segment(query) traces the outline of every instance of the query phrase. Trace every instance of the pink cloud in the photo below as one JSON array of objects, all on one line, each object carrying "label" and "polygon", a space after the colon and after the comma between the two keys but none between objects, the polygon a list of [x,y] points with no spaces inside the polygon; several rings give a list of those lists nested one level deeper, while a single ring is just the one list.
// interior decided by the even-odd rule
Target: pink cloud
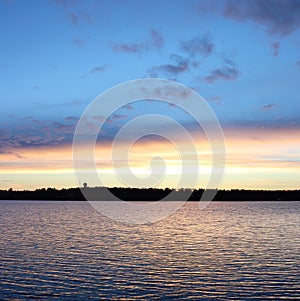
[{"label": "pink cloud", "polygon": [[121,43],[113,45],[113,50],[118,51],[116,52],[133,53],[139,53],[145,51],[157,50],[162,48],[164,44],[164,39],[161,32],[155,30],[151,30],[150,32],[150,36],[147,40],[139,42],[125,43]]}]

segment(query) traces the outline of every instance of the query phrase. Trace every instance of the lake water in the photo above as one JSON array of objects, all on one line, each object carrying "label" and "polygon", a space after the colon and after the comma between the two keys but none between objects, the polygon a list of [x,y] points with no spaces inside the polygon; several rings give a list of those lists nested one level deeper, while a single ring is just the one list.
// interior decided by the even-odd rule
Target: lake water
[{"label": "lake water", "polygon": [[88,300],[211,300],[300,300],[300,202],[213,202],[206,209],[198,210],[198,203],[188,203],[172,216],[155,224],[138,226],[117,223],[101,215],[86,202],[16,201],[0,201],[0,300]]}]

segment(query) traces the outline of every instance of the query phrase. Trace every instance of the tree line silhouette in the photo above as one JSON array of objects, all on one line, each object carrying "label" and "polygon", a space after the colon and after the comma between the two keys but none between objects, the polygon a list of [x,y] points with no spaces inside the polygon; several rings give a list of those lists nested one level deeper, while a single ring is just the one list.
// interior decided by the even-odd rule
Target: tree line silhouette
[{"label": "tree line silhouette", "polygon": [[[70,188],[66,189],[44,188],[33,190],[28,190],[16,191],[12,189],[6,190],[0,190],[0,200],[57,200],[84,201],[86,200],[81,190],[85,189],[97,196],[98,194],[100,197],[103,192],[104,187],[88,187],[85,185],[81,188]],[[213,201],[300,201],[300,190],[278,190],[274,191],[268,190],[253,190],[234,189],[230,190],[220,190],[219,189]],[[188,192],[191,194],[188,200],[191,201],[199,201],[205,189],[198,189],[194,190],[186,189],[182,189],[176,190],[167,188],[163,189],[149,188],[121,188],[115,187],[113,188],[108,188],[110,192],[120,199],[127,201],[157,201],[162,199],[172,192],[174,192],[175,199],[179,199],[183,192]]]}]

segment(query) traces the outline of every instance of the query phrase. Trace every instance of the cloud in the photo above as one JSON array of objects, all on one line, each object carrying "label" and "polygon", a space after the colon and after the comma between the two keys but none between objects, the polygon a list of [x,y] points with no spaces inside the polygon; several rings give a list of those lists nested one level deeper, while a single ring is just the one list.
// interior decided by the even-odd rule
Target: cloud
[{"label": "cloud", "polygon": [[290,34],[300,28],[300,1],[296,0],[241,0],[237,1],[231,0],[226,0],[222,1],[216,1],[212,2],[207,0],[206,5],[202,4],[200,8],[203,11],[217,12],[228,18],[239,22],[252,21],[264,27],[268,33],[273,34],[282,35],[282,36]]},{"label": "cloud", "polygon": [[265,111],[271,110],[272,109],[278,105],[275,104],[267,104],[265,105],[261,108]]},{"label": "cloud", "polygon": [[134,108],[130,105],[127,105],[123,107],[123,108],[127,110],[131,110]]},{"label": "cloud", "polygon": [[137,53],[142,51],[145,50],[145,44],[141,43],[127,43],[129,44],[124,43],[122,44],[120,44],[114,45],[114,50],[118,52],[131,53]]},{"label": "cloud", "polygon": [[173,108],[176,108],[177,106],[177,105],[173,103],[170,103],[167,105]]},{"label": "cloud", "polygon": [[[66,16],[69,22],[74,25],[77,25],[82,22],[92,23],[93,19],[91,15],[88,13],[82,11],[78,11],[79,6],[80,2],[84,2],[83,1],[77,0],[53,0],[51,1],[59,5],[65,10]],[[86,1],[85,2],[91,7],[87,8],[89,11],[94,10],[94,3]],[[73,11],[76,10],[76,12]]]},{"label": "cloud", "polygon": [[76,122],[80,119],[78,117],[68,116],[69,117],[65,117],[64,120],[68,121],[72,121]]},{"label": "cloud", "polygon": [[85,41],[79,38],[76,38],[71,41],[78,47],[80,47],[80,48],[85,46]]},{"label": "cloud", "polygon": [[161,32],[155,30],[151,30],[150,32],[150,36],[146,41],[140,42],[126,43],[114,44],[112,49],[118,52],[129,53],[138,53],[146,51],[157,50],[161,49],[163,47],[164,43],[164,39]]},{"label": "cloud", "polygon": [[[114,125],[119,121],[123,120],[129,117],[127,116],[129,115],[123,114],[114,114],[111,116],[106,120],[107,124]],[[106,138],[108,138],[107,136]],[[112,138],[111,136],[110,138]]]},{"label": "cloud", "polygon": [[0,148],[0,154],[7,154],[12,155],[17,158],[20,159],[25,159],[27,158],[23,156],[14,151],[7,150],[3,149],[1,150]]},{"label": "cloud", "polygon": [[214,45],[209,35],[207,33],[204,37],[192,39],[187,41],[183,42],[180,43],[180,49],[185,52],[192,56],[201,55],[205,57],[206,57],[212,54],[214,50]]},{"label": "cloud", "polygon": [[93,22],[93,18],[91,14],[84,12],[82,12],[82,11],[78,13],[77,16],[79,22],[83,22],[92,24]]},{"label": "cloud", "polygon": [[154,48],[159,49],[161,49],[163,47],[164,43],[164,39],[161,32],[155,30],[151,30],[151,35],[150,46],[151,44]]},{"label": "cloud", "polygon": [[33,124],[39,125],[43,122],[42,121],[31,116],[26,116],[22,118],[21,119],[21,120],[25,126],[28,122],[29,122]]},{"label": "cloud", "polygon": [[124,114],[115,114],[108,119],[112,121],[115,120],[119,120],[126,119],[128,116]]},{"label": "cloud", "polygon": [[[74,132],[74,124],[64,124],[60,122],[54,121],[56,122],[52,122],[52,124],[54,131],[61,133],[61,134],[72,133]],[[57,130],[59,131],[56,131]]]},{"label": "cloud", "polygon": [[69,6],[70,1],[68,0],[51,0],[55,3],[57,3],[64,6],[65,7]]},{"label": "cloud", "polygon": [[78,106],[82,105],[85,101],[84,100],[76,99],[74,100],[72,100],[61,103],[51,103],[35,102],[34,105],[39,109],[50,109],[64,106]]},{"label": "cloud", "polygon": [[221,104],[220,99],[221,101],[221,97],[219,96],[212,96],[214,97],[205,98],[206,101],[213,102],[219,105]]},{"label": "cloud", "polygon": [[102,65],[94,67],[91,71],[90,69],[90,73],[100,73],[105,71],[108,67],[108,65]]},{"label": "cloud", "polygon": [[232,81],[237,80],[241,73],[240,72],[235,66],[231,65],[229,66],[224,66],[220,68],[214,69],[209,75],[205,77],[205,81],[209,83],[213,83],[220,80],[223,81]]},{"label": "cloud", "polygon": [[280,47],[280,42],[274,42],[274,44],[273,42],[271,46],[272,48],[274,57],[277,57],[279,53]]},{"label": "cloud", "polygon": [[190,68],[190,63],[188,59],[178,55],[171,55],[169,59],[175,63],[169,64],[164,64],[157,66],[152,67],[150,70],[150,75],[154,77],[156,77],[161,73],[168,75],[176,76],[189,70]]},{"label": "cloud", "polygon": [[94,115],[93,117],[92,115],[92,119],[97,121],[102,122],[106,120],[105,116],[98,115]]},{"label": "cloud", "polygon": [[93,23],[93,19],[91,15],[87,13],[83,12],[76,13],[72,12],[69,13],[69,18],[72,24],[76,25],[80,23]]},{"label": "cloud", "polygon": [[[152,102],[156,102],[158,101],[152,98],[152,97],[160,99],[163,99],[170,96],[185,98],[189,97],[191,93],[191,90],[187,88],[181,87],[180,89],[176,88],[172,85],[167,84],[163,86],[155,88],[153,92],[153,90],[146,87],[142,87],[139,89],[143,92],[146,97],[145,101],[152,103]],[[149,98],[147,96],[148,94]]]},{"label": "cloud", "polygon": [[79,19],[77,15],[78,14],[76,14],[72,12],[70,14],[69,12],[69,17],[72,24],[77,25],[79,21]]},{"label": "cloud", "polygon": [[63,105],[74,106],[78,106],[83,104],[84,102],[84,100],[76,99],[74,100],[68,101],[63,104]]},{"label": "cloud", "polygon": [[299,68],[300,70],[300,60],[298,60],[295,64],[297,68]]},{"label": "cloud", "polygon": [[78,118],[71,116],[66,117],[56,121],[35,119],[31,116],[27,116],[19,119],[14,120],[14,123],[4,125],[5,128],[10,128],[9,132],[4,131],[0,131],[0,153],[11,154],[19,158],[24,158],[18,154],[18,149],[26,148],[50,146],[67,144],[72,142],[74,133],[78,119]]},{"label": "cloud", "polygon": [[215,96],[207,98],[206,99],[206,100],[211,101],[217,101],[221,99],[221,97],[219,96]]}]

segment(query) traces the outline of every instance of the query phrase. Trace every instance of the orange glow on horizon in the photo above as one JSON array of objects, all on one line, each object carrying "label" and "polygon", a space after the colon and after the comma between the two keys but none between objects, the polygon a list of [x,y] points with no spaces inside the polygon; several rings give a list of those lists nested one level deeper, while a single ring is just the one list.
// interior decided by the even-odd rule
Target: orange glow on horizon
[{"label": "orange glow on horizon", "polygon": [[[224,130],[226,146],[226,170],[221,188],[270,189],[300,189],[300,129],[284,129],[228,128]],[[6,152],[1,154],[0,189],[7,189],[11,187],[15,189],[30,189],[44,187],[76,187],[77,183],[73,170],[72,149],[71,144],[66,146],[54,147],[25,148]],[[166,140],[152,141],[146,140],[139,142],[132,146],[129,153],[129,164],[132,171],[137,177],[146,178],[150,173],[150,163],[152,156],[160,156],[165,160],[167,174],[157,187],[175,187],[181,172],[181,157],[177,152],[176,147]],[[107,186],[125,186],[122,182],[115,179],[111,155],[111,143],[97,145],[95,153],[97,168],[99,173],[104,175]],[[200,164],[200,178],[198,188],[205,186],[211,169],[211,159],[209,143],[202,137],[195,142],[198,153],[198,162],[190,161],[185,164]],[[122,168],[127,164],[126,151],[120,154],[114,163],[117,170],[122,173]],[[180,143],[185,143],[183,137]]]}]

